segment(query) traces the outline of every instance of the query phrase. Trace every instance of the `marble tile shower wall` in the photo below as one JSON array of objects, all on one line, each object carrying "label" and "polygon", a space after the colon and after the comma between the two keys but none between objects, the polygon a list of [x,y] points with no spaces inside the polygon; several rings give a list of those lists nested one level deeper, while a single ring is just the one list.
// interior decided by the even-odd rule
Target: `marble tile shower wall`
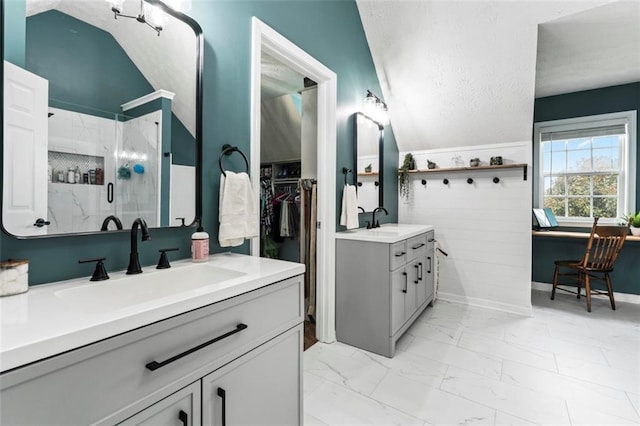
[{"label": "marble tile shower wall", "polygon": [[48,119],[49,131],[49,151],[99,157],[104,159],[104,179],[105,185],[93,185],[54,183],[48,183],[48,217],[52,224],[48,228],[49,233],[87,232],[99,230],[103,219],[107,216],[115,213],[114,205],[107,202],[107,182],[112,182],[114,178],[114,159],[113,155],[116,145],[117,126],[115,120],[107,119],[56,108],[48,108],[53,115]]},{"label": "marble tile shower wall", "polygon": [[[157,111],[122,123],[122,134],[121,149],[119,149],[118,168],[123,167],[130,171],[130,177],[126,179],[118,179],[115,191],[117,214],[124,224],[128,226],[138,217],[143,217],[149,226],[156,227],[160,225],[160,219],[159,196],[160,192],[159,159],[161,143],[161,134],[162,118],[161,111]],[[140,168],[135,165],[141,165],[144,169],[144,173],[139,173]]]}]

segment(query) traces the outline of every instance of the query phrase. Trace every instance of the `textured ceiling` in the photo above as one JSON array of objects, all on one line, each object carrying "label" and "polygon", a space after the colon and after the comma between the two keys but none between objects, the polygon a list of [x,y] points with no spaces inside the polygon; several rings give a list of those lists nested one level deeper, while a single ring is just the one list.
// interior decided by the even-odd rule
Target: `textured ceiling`
[{"label": "textured ceiling", "polygon": [[540,25],[538,33],[538,51],[536,69],[536,97],[541,97],[640,81],[640,1],[623,1],[609,4],[565,17]]},{"label": "textured ceiling", "polygon": [[[123,18],[115,19],[108,3],[102,0],[27,0],[27,16],[55,9],[109,32],[124,50],[155,90],[163,89],[176,94],[172,104],[172,110],[193,136],[195,133],[196,59],[196,42],[193,30],[183,22],[168,16],[168,22],[159,36],[150,28],[131,19]],[[140,8],[140,0],[125,0],[122,14],[138,15]]]},{"label": "textured ceiling", "polygon": [[262,53],[261,60],[261,95],[262,99],[268,99],[299,91],[303,86],[303,76],[288,67],[268,54]]},{"label": "textured ceiling", "polygon": [[538,24],[607,4],[611,1],[426,1],[356,0],[385,100],[389,107],[389,116],[400,151],[523,141],[531,139],[535,85]]}]

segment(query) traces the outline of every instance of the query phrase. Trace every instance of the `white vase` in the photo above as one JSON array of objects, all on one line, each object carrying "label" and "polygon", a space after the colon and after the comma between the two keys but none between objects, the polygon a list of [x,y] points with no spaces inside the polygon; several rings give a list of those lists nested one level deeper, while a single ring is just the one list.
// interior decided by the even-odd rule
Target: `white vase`
[{"label": "white vase", "polygon": [[638,227],[630,227],[631,233],[634,236],[640,236],[640,228]]}]

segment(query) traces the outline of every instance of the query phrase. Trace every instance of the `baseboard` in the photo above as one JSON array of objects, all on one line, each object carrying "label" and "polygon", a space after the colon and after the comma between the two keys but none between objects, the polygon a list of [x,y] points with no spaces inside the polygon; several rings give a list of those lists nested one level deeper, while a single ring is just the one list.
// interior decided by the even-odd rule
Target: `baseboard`
[{"label": "baseboard", "polygon": [[438,299],[454,303],[457,303],[484,308],[511,313],[524,316],[532,316],[533,313],[531,305],[527,306],[521,306],[477,298],[458,295],[441,291],[438,291]]},{"label": "baseboard", "polygon": [[[640,295],[631,294],[625,293],[619,293],[614,291],[614,297],[615,301],[625,302],[630,303],[636,304],[640,304]],[[542,291],[551,292],[552,287],[552,283],[536,282],[532,282],[532,289]]]}]

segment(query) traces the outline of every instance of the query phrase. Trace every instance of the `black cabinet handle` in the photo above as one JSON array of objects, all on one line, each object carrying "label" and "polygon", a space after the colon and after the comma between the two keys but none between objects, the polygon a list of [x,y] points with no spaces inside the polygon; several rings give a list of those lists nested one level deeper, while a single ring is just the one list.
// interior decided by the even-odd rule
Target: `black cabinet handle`
[{"label": "black cabinet handle", "polygon": [[161,362],[155,361],[151,361],[144,366],[150,371],[154,371],[173,362],[212,344],[224,339],[245,329],[249,327],[245,324],[239,323],[235,329],[215,338],[190,349]]},{"label": "black cabinet handle", "polygon": [[107,185],[107,199],[108,203],[113,203],[114,197],[114,186],[112,182],[109,182]]},{"label": "black cabinet handle", "polygon": [[222,400],[221,418],[221,422],[222,426],[226,426],[226,393],[224,389],[219,387],[217,389],[217,394]]},{"label": "black cabinet handle", "polygon": [[414,266],[416,270],[416,279],[414,281],[415,284],[418,284],[419,282],[419,270],[418,272],[419,266],[417,264],[415,265]]},{"label": "black cabinet handle", "polygon": [[183,426],[189,426],[188,419],[188,415],[185,411],[181,410],[180,409],[178,417],[180,421],[181,421]]},{"label": "black cabinet handle", "polygon": [[429,238],[428,241],[430,243],[435,241],[435,239],[433,238]]},{"label": "black cabinet handle", "polygon": [[395,256],[396,257],[400,257],[405,255],[407,253],[405,252],[398,252],[400,253],[396,253]]},{"label": "black cabinet handle", "polygon": [[46,225],[50,225],[50,221],[46,221],[42,218],[38,218],[34,224],[32,225],[38,227],[40,228]]},{"label": "black cabinet handle", "polygon": [[423,278],[423,263],[421,262],[418,263],[420,270],[419,268],[420,272],[418,280],[419,278],[420,282]]},{"label": "black cabinet handle", "polygon": [[426,243],[421,243],[417,245],[412,247],[413,250],[419,249],[420,248],[426,245],[424,244]]},{"label": "black cabinet handle", "polygon": [[408,281],[407,272],[403,272],[402,274],[404,275],[405,281],[405,287],[402,291],[403,293],[407,293],[408,289]]},{"label": "black cabinet handle", "polygon": [[432,258],[430,257],[428,257],[429,263],[429,268],[427,272],[429,274],[431,274],[432,270]]}]

